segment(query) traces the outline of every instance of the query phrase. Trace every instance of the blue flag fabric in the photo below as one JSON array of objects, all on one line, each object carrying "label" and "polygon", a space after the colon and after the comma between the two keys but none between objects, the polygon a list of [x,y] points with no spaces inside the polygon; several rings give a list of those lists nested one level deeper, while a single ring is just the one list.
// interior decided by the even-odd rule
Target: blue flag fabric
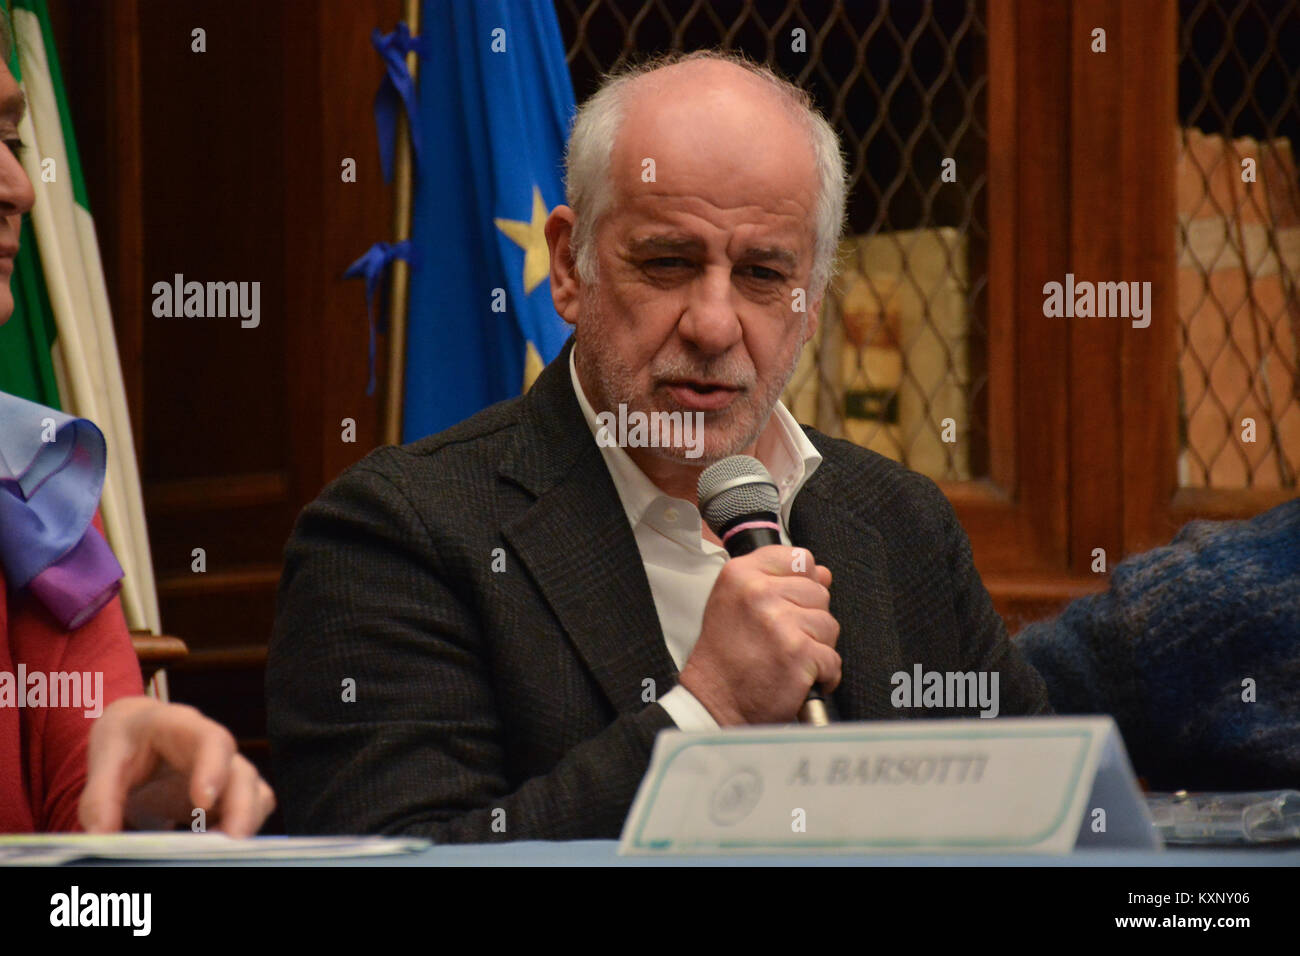
[{"label": "blue flag fabric", "polygon": [[420,63],[418,97],[423,139],[413,211],[412,240],[422,268],[412,271],[408,315],[403,440],[408,442],[449,427],[489,405],[522,392],[526,349],[531,342],[543,363],[556,357],[571,331],[554,310],[547,279],[549,262],[542,226],[548,213],[563,200],[563,150],[575,103],[561,35],[552,4],[525,0],[424,0],[421,31],[429,53]]}]

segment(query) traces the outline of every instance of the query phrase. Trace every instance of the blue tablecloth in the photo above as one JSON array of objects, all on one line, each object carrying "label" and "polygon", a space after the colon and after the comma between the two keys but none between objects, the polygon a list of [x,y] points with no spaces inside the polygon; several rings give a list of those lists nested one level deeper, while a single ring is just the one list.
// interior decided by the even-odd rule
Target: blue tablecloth
[{"label": "blue tablecloth", "polygon": [[[245,866],[735,866],[865,866],[981,867],[996,866],[1035,867],[1230,867],[1253,866],[1300,867],[1300,846],[1230,849],[1170,848],[1162,852],[1104,849],[1080,850],[1068,855],[948,855],[921,854],[877,855],[766,855],[682,856],[659,858],[618,856],[616,841],[532,842],[500,844],[435,845],[419,853],[374,858],[283,861],[233,864]],[[220,863],[188,864],[214,866]]]}]

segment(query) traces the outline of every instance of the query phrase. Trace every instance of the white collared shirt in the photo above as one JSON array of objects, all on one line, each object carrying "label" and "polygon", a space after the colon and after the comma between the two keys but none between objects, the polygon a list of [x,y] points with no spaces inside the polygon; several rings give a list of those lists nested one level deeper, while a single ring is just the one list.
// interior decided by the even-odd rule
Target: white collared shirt
[{"label": "white collared shirt", "polygon": [[[719,573],[728,557],[726,550],[703,538],[701,514],[693,503],[666,495],[645,475],[624,449],[597,441],[634,533],[669,652],[679,671],[684,667],[700,635],[705,606]],[[788,410],[778,400],[768,427],[776,426],[777,440],[767,458],[760,458],[778,486],[782,542],[789,546],[788,525],[793,499],[823,459]],[[680,728],[688,730],[717,729],[717,721],[687,688],[677,685],[657,700]],[[594,440],[601,426],[580,384],[571,349],[570,374],[575,394]]]}]

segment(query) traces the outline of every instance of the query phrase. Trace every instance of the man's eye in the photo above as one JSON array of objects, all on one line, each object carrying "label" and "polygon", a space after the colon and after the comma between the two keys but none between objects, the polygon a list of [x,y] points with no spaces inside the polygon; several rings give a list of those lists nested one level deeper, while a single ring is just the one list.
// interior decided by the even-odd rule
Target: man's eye
[{"label": "man's eye", "polygon": [[659,269],[660,268],[674,268],[689,267],[691,263],[687,259],[680,257],[662,257],[649,260],[645,263],[648,267]]},{"label": "man's eye", "polygon": [[747,267],[754,278],[766,281],[782,281],[785,277],[780,272],[763,266],[754,265]]},{"label": "man's eye", "polygon": [[21,158],[21,154],[26,148],[26,144],[19,138],[10,138],[3,141],[15,157]]}]

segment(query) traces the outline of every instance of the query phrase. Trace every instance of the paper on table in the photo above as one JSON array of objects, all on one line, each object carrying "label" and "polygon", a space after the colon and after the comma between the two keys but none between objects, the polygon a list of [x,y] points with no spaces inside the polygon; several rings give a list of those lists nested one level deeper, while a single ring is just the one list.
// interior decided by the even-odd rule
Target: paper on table
[{"label": "paper on table", "polygon": [[210,861],[229,860],[246,861],[288,859],[350,858],[419,852],[430,845],[430,841],[417,838],[369,837],[263,837],[247,839],[233,839],[220,833],[148,832],[105,835],[76,834],[0,835],[0,865],[55,865],[82,859],[155,861]]}]

